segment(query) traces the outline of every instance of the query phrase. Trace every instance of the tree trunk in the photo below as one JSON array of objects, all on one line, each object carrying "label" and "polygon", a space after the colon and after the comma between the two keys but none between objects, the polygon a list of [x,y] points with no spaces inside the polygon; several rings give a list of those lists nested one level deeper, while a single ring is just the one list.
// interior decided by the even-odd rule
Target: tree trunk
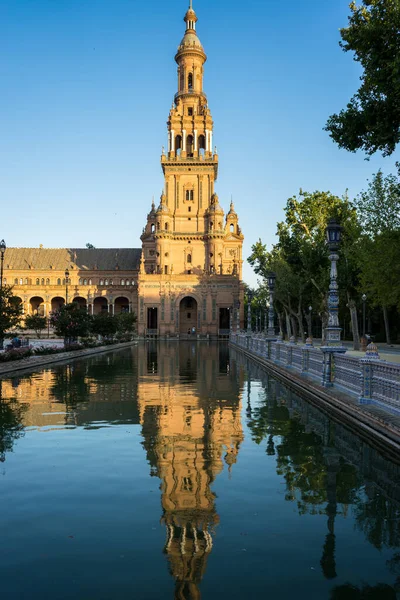
[{"label": "tree trunk", "polygon": [[305,342],[304,327],[303,323],[302,314],[300,311],[296,316],[298,324],[299,334],[303,343]]},{"label": "tree trunk", "polygon": [[384,320],[386,339],[386,344],[391,344],[390,331],[388,314],[386,305],[383,305],[382,307]]},{"label": "tree trunk", "polygon": [[283,320],[283,313],[277,311],[278,322],[279,326],[279,331],[282,335],[283,336],[284,329]]},{"label": "tree trunk", "polygon": [[292,336],[293,336],[297,339],[298,336],[297,327],[295,315],[291,315],[290,318],[291,323],[292,327]]},{"label": "tree trunk", "polygon": [[360,337],[359,333],[358,322],[357,309],[354,300],[350,299],[348,294],[348,305],[350,312],[352,329],[353,337],[353,350],[360,350]]},{"label": "tree trunk", "polygon": [[286,332],[289,340],[292,335],[291,324],[289,315],[285,308],[286,327]]}]

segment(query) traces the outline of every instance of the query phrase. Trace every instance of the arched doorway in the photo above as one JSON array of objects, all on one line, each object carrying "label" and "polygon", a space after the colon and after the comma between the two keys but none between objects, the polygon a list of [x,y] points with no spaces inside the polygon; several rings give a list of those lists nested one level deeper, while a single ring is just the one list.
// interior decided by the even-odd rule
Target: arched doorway
[{"label": "arched doorway", "polygon": [[108,310],[108,302],[106,298],[104,297],[98,297],[94,299],[93,306],[93,314],[98,314],[102,312],[107,312]]},{"label": "arched doorway", "polygon": [[51,301],[51,311],[54,311],[60,309],[65,303],[65,299],[62,297],[54,297]]},{"label": "arched doorway", "polygon": [[10,303],[16,308],[19,308],[21,316],[24,314],[24,307],[22,298],[18,297],[19,296],[15,296],[10,299]]},{"label": "arched doorway", "polygon": [[197,321],[198,309],[197,302],[194,298],[190,297],[186,297],[181,300],[180,304],[179,311],[180,334],[190,334],[197,332]]},{"label": "arched doorway", "polygon": [[114,306],[114,313],[117,314],[126,312],[127,314],[129,311],[129,300],[125,297],[118,297],[115,299]]},{"label": "arched doorway", "polygon": [[30,298],[30,313],[33,315],[38,314],[36,315],[44,316],[44,301],[42,297],[37,296]]},{"label": "arched doorway", "polygon": [[73,299],[73,302],[79,305],[80,308],[82,308],[86,309],[87,307],[87,302],[85,298],[81,297],[78,296]]}]

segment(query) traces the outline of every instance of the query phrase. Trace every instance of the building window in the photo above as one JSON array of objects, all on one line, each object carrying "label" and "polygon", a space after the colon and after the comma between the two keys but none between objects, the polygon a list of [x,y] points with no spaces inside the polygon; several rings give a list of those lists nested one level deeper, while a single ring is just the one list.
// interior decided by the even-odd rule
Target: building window
[{"label": "building window", "polygon": [[87,279],[84,279],[83,282],[83,283],[86,287],[87,283]]},{"label": "building window", "polygon": [[104,285],[104,280],[102,279],[100,279],[99,285],[102,286]]},{"label": "building window", "polygon": [[167,276],[168,272],[168,267],[166,264],[164,267],[164,272]]},{"label": "building window", "polygon": [[193,109],[194,108],[190,107],[188,109],[188,116],[193,116]]},{"label": "building window", "polygon": [[189,90],[193,89],[193,73],[189,73],[188,78],[188,88]]},{"label": "building window", "polygon": [[121,285],[124,286],[125,286],[125,281],[123,278],[121,281]]},{"label": "building window", "polygon": [[191,212],[191,206],[188,207],[188,212]]},{"label": "building window", "polygon": [[43,277],[41,280],[41,285],[44,286],[45,284],[45,280]]},{"label": "building window", "polygon": [[92,281],[93,280],[89,279],[89,285],[92,285]]},{"label": "building window", "polygon": [[113,285],[113,280],[111,279],[109,283],[109,285]]},{"label": "building window", "polygon": [[50,280],[48,277],[46,280],[46,284],[47,286],[50,285]]},{"label": "building window", "polygon": [[194,191],[192,190],[186,190],[186,201],[193,201],[194,199]]},{"label": "building window", "polygon": [[191,270],[188,270],[187,274],[188,273],[190,276],[191,274]]},{"label": "building window", "polygon": [[107,279],[106,278],[104,283],[106,287],[107,286],[109,285],[109,280]]},{"label": "building window", "polygon": [[155,231],[155,225],[154,224],[155,223],[151,224],[151,233],[154,233]]},{"label": "building window", "polygon": [[187,262],[190,263],[192,262],[192,256],[193,255],[189,254],[187,256]]},{"label": "building window", "polygon": [[40,281],[38,277],[36,280],[36,285],[40,285]]},{"label": "building window", "polygon": [[79,285],[82,285],[83,283],[83,281],[80,277],[79,281]]},{"label": "building window", "polygon": [[28,278],[25,278],[25,285],[28,285]]},{"label": "building window", "polygon": [[167,223],[165,223],[164,227],[166,232],[167,230],[168,232],[169,226],[169,224]]},{"label": "building window", "polygon": [[187,318],[190,319],[191,319],[191,313],[189,313],[191,312],[187,313]]},{"label": "building window", "polygon": [[61,280],[59,277],[57,280],[57,285],[61,285]]},{"label": "building window", "polygon": [[14,284],[17,285],[18,285],[18,280],[16,277],[14,280]]}]

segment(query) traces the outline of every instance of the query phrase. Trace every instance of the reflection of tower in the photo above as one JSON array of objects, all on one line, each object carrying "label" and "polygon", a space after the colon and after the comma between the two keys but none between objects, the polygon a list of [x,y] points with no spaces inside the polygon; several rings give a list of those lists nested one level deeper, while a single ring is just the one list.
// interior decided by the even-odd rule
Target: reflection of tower
[{"label": "reflection of tower", "polygon": [[[212,549],[214,528],[219,521],[211,486],[216,476],[224,469],[224,460],[230,470],[236,459],[243,436],[240,417],[239,383],[234,369],[227,369],[225,356],[218,351],[218,346],[187,343],[164,345],[161,353],[154,359],[158,366],[158,379],[140,365],[141,360],[146,359],[143,348],[139,348],[139,379],[138,398],[143,437],[152,475],[159,476],[161,483],[162,522],[166,525],[166,540],[164,551],[168,557],[171,575],[175,578],[175,598],[197,600],[200,596],[199,585],[206,569],[207,558]],[[154,344],[153,353],[158,348]]]}]

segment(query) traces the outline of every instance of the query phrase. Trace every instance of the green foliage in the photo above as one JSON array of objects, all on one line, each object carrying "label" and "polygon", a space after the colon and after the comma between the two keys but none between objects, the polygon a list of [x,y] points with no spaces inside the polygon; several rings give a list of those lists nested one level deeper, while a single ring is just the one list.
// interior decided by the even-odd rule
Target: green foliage
[{"label": "green foliage", "polygon": [[89,249],[95,249],[95,246],[94,245],[90,243],[86,243],[86,248]]},{"label": "green foliage", "polygon": [[51,316],[51,322],[54,327],[56,334],[64,338],[69,342],[81,336],[85,336],[88,334],[91,322],[91,318],[85,308],[81,308],[77,303],[71,303],[63,306],[61,308],[54,311]]},{"label": "green foliage", "polygon": [[91,328],[92,333],[105,337],[111,337],[115,335],[117,331],[118,323],[117,318],[107,312],[102,312],[93,316]]},{"label": "green foliage", "polygon": [[131,313],[127,312],[121,312],[115,317],[117,321],[117,332],[122,335],[132,334],[135,330],[135,327],[137,319],[136,315],[132,311]]},{"label": "green foliage", "polygon": [[21,360],[30,357],[32,354],[32,348],[14,348],[3,353],[0,353],[0,362],[7,362]]},{"label": "green foliage", "polygon": [[30,330],[34,330],[38,338],[40,339],[41,332],[45,329],[47,325],[47,321],[46,317],[38,315],[25,315],[25,328]]},{"label": "green foliage", "polygon": [[18,325],[21,319],[22,313],[22,306],[20,302],[18,302],[12,292],[12,287],[4,285],[0,291],[0,340],[3,340],[6,331]]},{"label": "green foliage", "polygon": [[400,177],[391,174],[385,177],[379,169],[368,184],[368,189],[360,193],[356,199],[355,204],[358,213],[358,217],[364,233],[374,238],[381,233],[387,231],[400,230]]},{"label": "green foliage", "polygon": [[33,352],[35,356],[36,355],[42,356],[45,355],[51,355],[61,353],[65,351],[65,348],[56,347],[54,346],[42,346],[40,347],[36,347]]},{"label": "green foliage", "polygon": [[354,1],[350,5],[351,12],[348,27],[341,30],[341,47],[346,52],[354,52],[354,60],[360,63],[363,70],[360,88],[348,103],[346,109],[329,117],[325,129],[339,146],[353,152],[362,148],[369,156],[379,150],[386,156],[392,154],[400,138],[400,54],[399,50],[400,6],[399,0],[364,0],[358,7]]}]

